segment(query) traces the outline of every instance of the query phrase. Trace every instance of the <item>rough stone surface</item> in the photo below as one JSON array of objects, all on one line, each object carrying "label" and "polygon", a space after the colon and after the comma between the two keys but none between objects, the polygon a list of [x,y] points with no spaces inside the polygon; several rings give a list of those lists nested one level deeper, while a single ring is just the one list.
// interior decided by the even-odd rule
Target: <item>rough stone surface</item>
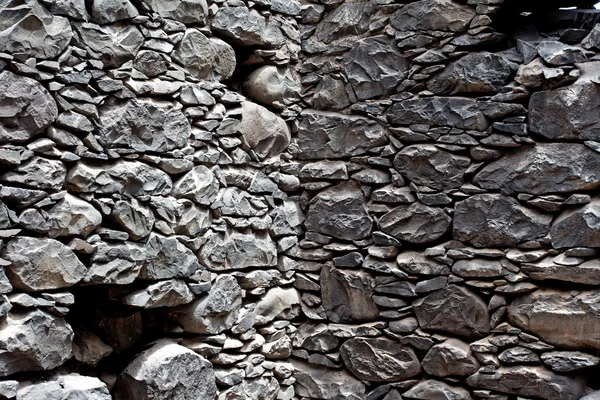
[{"label": "rough stone surface", "polygon": [[17,392],[17,398],[25,400],[33,400],[42,398],[49,399],[74,398],[84,400],[111,400],[112,398],[105,383],[97,378],[75,374],[57,376],[57,378],[41,383],[26,382]]},{"label": "rough stone surface", "polygon": [[366,389],[363,383],[345,371],[337,371],[326,367],[313,365],[299,361],[293,360],[292,364],[295,370],[295,376],[297,380],[295,387],[298,395],[308,397],[325,400],[336,398],[342,400],[352,400],[364,398]]},{"label": "rough stone surface", "polygon": [[262,106],[249,102],[242,102],[243,116],[239,126],[239,130],[248,146],[262,159],[275,156],[286,150],[290,143],[291,137],[289,129],[284,121],[279,117]]},{"label": "rough stone surface", "polygon": [[300,86],[296,78],[289,69],[269,65],[265,65],[252,72],[246,79],[243,86],[245,91],[249,97],[264,105],[276,108],[283,108],[283,106],[296,100]]},{"label": "rough stone surface", "polygon": [[320,276],[322,300],[326,315],[333,322],[358,322],[376,320],[379,314],[379,310],[372,297],[375,284],[374,280],[368,273],[339,270],[334,267],[323,267]]},{"label": "rough stone surface", "polygon": [[403,398],[424,400],[428,399],[453,400],[468,400],[472,399],[470,393],[465,389],[449,385],[443,382],[432,380],[427,380],[416,385],[403,394]]},{"label": "rough stone surface", "polygon": [[452,221],[451,217],[446,214],[441,208],[431,207],[418,203],[414,203],[409,205],[402,205],[398,207],[381,217],[379,223],[382,231],[398,239],[412,243],[425,243],[433,241],[443,236],[448,230]]},{"label": "rough stone surface", "polygon": [[561,214],[553,223],[550,232],[553,247],[557,248],[574,247],[600,247],[600,237],[596,228],[600,217],[600,202],[595,200],[582,207],[568,210]]},{"label": "rough stone surface", "polygon": [[223,236],[219,234],[214,234],[210,235],[206,243],[199,252],[199,259],[209,270],[216,271],[221,271],[235,269],[242,269],[253,267],[273,266],[277,264],[277,254],[275,246],[273,242],[268,235],[256,236],[237,232],[233,232]]},{"label": "rough stone surface", "polygon": [[475,15],[475,10],[468,6],[459,4],[451,0],[422,0],[407,5],[396,12],[391,20],[391,25],[396,29],[403,31],[425,31],[429,30],[458,32],[466,30],[470,21]]},{"label": "rough stone surface", "polygon": [[458,339],[451,338],[440,344],[433,346],[427,353],[422,361],[422,367],[428,374],[439,377],[454,376],[467,376],[476,372],[479,368],[479,363],[470,349],[469,344]]},{"label": "rough stone surface", "polygon": [[208,6],[206,0],[195,0],[173,1],[163,1],[151,0],[146,3],[150,8],[153,11],[165,18],[173,19],[186,24],[192,24],[197,23],[202,25],[205,24],[208,16]]}]

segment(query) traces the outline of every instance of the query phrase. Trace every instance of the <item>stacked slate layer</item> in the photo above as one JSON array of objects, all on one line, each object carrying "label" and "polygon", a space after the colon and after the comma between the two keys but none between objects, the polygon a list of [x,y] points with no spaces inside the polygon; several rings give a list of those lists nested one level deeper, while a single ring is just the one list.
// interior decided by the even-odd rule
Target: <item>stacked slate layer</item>
[{"label": "stacked slate layer", "polygon": [[[575,10],[539,16],[542,10],[509,13],[502,0],[343,1],[273,0],[25,0],[0,4],[0,398],[35,399],[363,400],[598,399],[600,352],[600,59],[600,28],[596,12]],[[494,28],[507,25],[520,27],[507,33]]]}]

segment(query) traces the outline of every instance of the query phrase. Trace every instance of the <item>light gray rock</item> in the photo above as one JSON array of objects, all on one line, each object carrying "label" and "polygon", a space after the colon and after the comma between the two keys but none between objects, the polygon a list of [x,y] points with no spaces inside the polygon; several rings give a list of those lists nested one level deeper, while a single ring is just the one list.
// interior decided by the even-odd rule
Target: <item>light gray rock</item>
[{"label": "light gray rock", "polygon": [[[535,263],[526,263],[521,265],[521,271],[528,275],[532,280],[552,280],[592,285],[600,285],[600,260],[590,260],[575,266],[567,266],[558,264],[553,262],[552,258],[547,258]],[[569,230],[570,234],[576,234],[578,230]]]},{"label": "light gray rock", "polygon": [[180,104],[149,98],[136,98],[121,102],[107,102],[99,108],[100,119],[98,133],[100,142],[104,148],[121,148],[132,149],[138,152],[164,152],[185,146],[191,134],[191,128],[189,122],[182,112]]},{"label": "light gray rock", "polygon": [[453,154],[440,149],[431,144],[407,146],[401,149],[394,158],[394,168],[410,181],[420,186],[425,186],[437,190],[446,190],[460,187],[464,182],[464,175],[471,161],[466,157]]},{"label": "light gray rock", "polygon": [[554,351],[543,353],[541,356],[542,362],[556,372],[569,372],[597,365],[600,363],[600,358],[586,353],[575,351]]},{"label": "light gray rock", "polygon": [[456,203],[453,227],[454,238],[471,244],[477,247],[512,246],[528,241],[544,237],[547,233],[552,219],[551,215],[538,212],[522,206],[513,198],[496,194],[481,194],[472,196],[466,200]]},{"label": "light gray rock", "polygon": [[584,387],[583,383],[573,378],[556,374],[542,367],[517,366],[519,367],[503,367],[498,369],[492,374],[484,374],[479,372],[471,376],[467,380],[467,384],[478,389],[493,390],[508,394],[531,397],[538,397],[550,400],[572,400],[579,399],[583,392]]},{"label": "light gray rock", "polygon": [[42,3],[47,7],[51,14],[69,17],[75,20],[87,21],[89,18],[86,8],[84,0],[43,0]]},{"label": "light gray rock", "polygon": [[171,19],[187,24],[198,24],[203,25],[206,23],[208,15],[208,6],[206,0],[187,0],[179,1],[171,0],[165,1],[153,0],[149,0],[145,2],[152,11],[164,18]]},{"label": "light gray rock", "polygon": [[282,204],[274,208],[269,214],[272,218],[272,222],[269,228],[269,233],[274,237],[278,237],[286,235],[292,235],[299,236],[304,230],[303,224],[305,220],[305,216],[300,206],[298,198],[289,198],[284,200]]},{"label": "light gray rock", "polygon": [[121,300],[124,304],[135,307],[147,308],[169,307],[173,307],[189,303],[195,298],[185,281],[177,279],[172,279],[158,282],[150,285],[143,289],[130,292]]},{"label": "light gray rock", "polygon": [[84,376],[77,374],[59,375],[59,376],[47,381],[36,383],[27,381],[21,384],[17,394],[18,398],[24,400],[35,400],[43,398],[49,400],[69,399],[88,400],[111,400],[112,398],[105,383],[96,377]]},{"label": "light gray rock", "polygon": [[459,376],[467,376],[476,372],[479,368],[479,363],[471,351],[469,344],[458,339],[450,338],[444,342],[433,346],[427,353],[422,361],[422,366],[425,372],[436,377]]},{"label": "light gray rock", "polygon": [[422,252],[412,251],[406,251],[399,254],[396,259],[397,266],[404,271],[411,274],[428,275],[450,275],[450,269],[448,266],[429,258],[425,257]]},{"label": "light gray rock", "polygon": [[92,21],[99,24],[107,24],[119,21],[131,19],[137,17],[139,13],[135,6],[128,0],[114,0],[110,1],[94,0],[91,4],[91,11]]},{"label": "light gray rock", "polygon": [[213,204],[212,208],[221,210],[222,215],[229,216],[248,217],[261,216],[266,214],[269,208],[263,197],[251,195],[247,192],[234,187],[229,187],[221,189],[217,198]]},{"label": "light gray rock", "polygon": [[218,194],[219,184],[213,172],[205,166],[199,165],[188,172],[174,183],[173,195],[176,197],[184,197],[194,201],[199,204],[204,205],[209,205],[216,199]]},{"label": "light gray rock", "polygon": [[495,278],[504,276],[510,273],[504,269],[500,261],[481,258],[475,258],[473,259],[457,260],[452,266],[452,273],[464,278]]},{"label": "light gray rock", "polygon": [[343,2],[326,15],[316,27],[315,39],[323,43],[328,44],[340,39],[351,37],[356,37],[367,32],[369,27],[370,17],[373,11],[373,6],[368,2],[347,3]]},{"label": "light gray rock", "polygon": [[214,32],[223,37],[231,40],[232,43],[243,46],[260,46],[268,48],[279,48],[284,44],[285,40],[279,23],[274,19],[267,20],[255,9],[250,10],[244,6],[237,7],[221,7],[212,20],[212,28]]},{"label": "light gray rock", "polygon": [[139,354],[120,375],[115,386],[115,400],[131,400],[145,398],[150,398],[158,400],[185,399],[212,399],[216,397],[217,389],[212,364],[203,357],[189,349],[168,340],[160,340],[149,349]]},{"label": "light gray rock", "polygon": [[8,71],[1,71],[0,76],[0,104],[2,108],[0,127],[0,142],[22,142],[43,131],[58,117],[58,110],[55,101],[46,89],[38,82],[30,78],[20,76]]},{"label": "light gray rock", "polygon": [[69,190],[78,193],[87,193],[110,194],[116,193],[134,196],[157,195],[167,195],[171,193],[173,184],[169,175],[159,169],[138,161],[118,161],[114,163],[95,163],[80,161],[67,172],[65,187]]},{"label": "light gray rock", "polygon": [[327,316],[330,321],[339,323],[374,321],[379,317],[379,310],[373,299],[373,291],[375,286],[375,282],[371,275],[364,271],[343,271],[331,266],[323,266],[321,269],[320,281],[322,302]]},{"label": "light gray rock", "polygon": [[66,18],[52,15],[45,7],[35,0],[27,0],[17,6],[9,2],[0,4],[0,51],[11,53],[23,53],[30,57],[42,59],[53,59],[65,50],[73,35],[70,23]]},{"label": "light gray rock", "polygon": [[600,399],[600,391],[595,391],[591,393],[590,394],[583,397],[582,396],[580,400],[596,400]]},{"label": "light gray rock", "polygon": [[133,59],[144,42],[144,38],[141,32],[135,25],[120,22],[114,24],[101,26],[90,23],[78,23],[74,24],[76,30],[81,38],[83,44],[95,53],[99,53],[102,62],[108,66],[119,67],[126,62]]},{"label": "light gray rock", "polygon": [[403,346],[393,340],[378,338],[367,338],[357,337],[346,341],[340,348],[340,353],[345,365],[355,376],[364,381],[375,382],[391,382],[405,380],[417,375],[421,372],[421,367],[418,359],[413,349],[407,346]]},{"label": "light gray rock", "polygon": [[203,269],[194,253],[173,236],[164,236],[152,233],[145,245],[146,256],[139,277],[143,279],[156,280],[162,279],[183,278],[189,277],[199,270]]},{"label": "light gray rock", "polygon": [[154,77],[163,73],[168,70],[167,64],[165,58],[162,54],[155,51],[149,50],[142,50],[138,52],[133,61],[134,63],[134,68],[141,72],[145,75],[149,77]]},{"label": "light gray rock", "polygon": [[309,230],[334,237],[339,239],[352,240],[362,239],[370,234],[372,226],[372,219],[369,215],[365,197],[358,184],[354,183],[342,183],[334,187],[329,188],[319,193],[311,200],[308,212],[306,218],[306,228]]},{"label": "light gray rock", "polygon": [[296,157],[301,160],[322,159],[329,158],[333,159],[366,154],[369,149],[387,144],[387,134],[382,125],[375,121],[364,117],[352,116],[330,112],[311,110],[305,110],[300,114],[300,118],[296,143],[298,147]]},{"label": "light gray rock", "polygon": [[66,168],[62,162],[58,160],[53,160],[35,156],[24,163],[19,165],[13,169],[0,176],[0,181],[25,185],[37,189],[49,189],[60,190],[64,184],[67,172]]},{"label": "light gray rock", "polygon": [[138,276],[146,258],[146,254],[145,247],[139,244],[128,242],[114,244],[110,244],[101,242],[96,247],[95,251],[91,256],[88,270],[82,282],[93,284],[115,284],[122,285],[132,283]]},{"label": "light gray rock", "polygon": [[476,93],[491,94],[500,91],[503,85],[507,83],[512,74],[511,68],[509,63],[504,57],[491,53],[484,52],[480,53],[472,53],[468,54],[456,61],[452,62],[441,72],[437,74],[427,82],[427,89],[438,95],[449,95],[465,93]]},{"label": "light gray rock", "polygon": [[451,0],[423,0],[411,3],[403,7],[396,12],[391,20],[391,25],[396,29],[402,31],[429,31],[427,30],[439,31],[460,32],[466,30],[472,18],[476,16],[475,9],[468,6],[457,3]]},{"label": "light gray rock", "polygon": [[556,66],[569,65],[577,63],[582,63],[588,61],[582,49],[557,41],[544,41],[537,46],[538,53],[546,63]]},{"label": "light gray rock", "polygon": [[410,399],[427,400],[471,400],[472,398],[468,390],[461,387],[451,386],[444,382],[433,380],[427,380],[417,384],[407,391],[402,394],[402,398]]},{"label": "light gray rock", "polygon": [[254,312],[256,325],[262,325],[270,322],[276,319],[285,319],[285,317],[293,317],[297,315],[297,310],[300,305],[300,294],[295,288],[287,288],[275,287],[267,291],[256,304]]},{"label": "light gray rock", "polygon": [[323,400],[333,399],[346,400],[357,400],[364,399],[366,395],[366,389],[364,384],[344,370],[336,370],[321,366],[319,366],[292,359],[291,363],[294,368],[294,376],[296,379],[294,386],[296,394],[300,396]]},{"label": "light gray rock", "polygon": [[243,84],[244,91],[250,98],[264,105],[276,108],[283,108],[285,104],[290,104],[297,100],[301,91],[299,80],[292,74],[291,69],[269,65],[266,65],[258,68],[248,75]]},{"label": "light gray rock", "polygon": [[503,351],[498,355],[498,359],[505,364],[524,364],[539,363],[540,360],[537,354],[530,349],[520,346],[515,346],[507,349]]},{"label": "light gray rock", "polygon": [[415,244],[427,243],[438,239],[444,235],[450,227],[453,218],[448,215],[440,208],[434,207],[430,207],[420,203],[414,203],[407,205],[401,205],[382,216],[379,221],[380,229],[384,232],[400,240]]},{"label": "light gray rock", "polygon": [[196,29],[188,29],[172,54],[172,57],[189,71],[191,75],[198,79],[220,81],[230,78],[234,71],[236,66],[236,57],[233,48],[228,44],[222,40],[214,37],[209,38]]},{"label": "light gray rock", "polygon": [[520,193],[540,194],[594,189],[600,186],[600,153],[594,151],[582,144],[572,143],[536,143],[536,146],[525,146],[509,152],[499,159],[485,166],[474,178],[475,183],[485,189],[506,189]]},{"label": "light gray rock", "polygon": [[[397,52],[396,42],[386,36],[375,36],[357,41],[344,57],[342,64],[351,85],[358,99],[363,100],[387,95],[406,77],[409,66],[407,60]],[[347,4],[355,8],[369,6],[364,3]]]},{"label": "light gray rock", "polygon": [[391,124],[400,125],[423,124],[438,126],[447,126],[461,129],[483,131],[487,129],[489,124],[486,118],[478,106],[477,102],[471,98],[453,97],[431,97],[425,98],[409,99],[395,103],[388,109],[387,118]]},{"label": "light gray rock", "polygon": [[147,206],[133,198],[128,200],[120,200],[116,202],[112,210],[111,217],[129,234],[129,238],[133,240],[139,240],[149,235],[152,230],[156,219],[151,209]]},{"label": "light gray rock", "polygon": [[63,199],[61,200],[47,212],[47,220],[49,228],[48,233],[49,237],[54,237],[74,235],[86,237],[102,224],[102,214],[90,204],[83,200],[67,193]]},{"label": "light gray rock", "polygon": [[600,292],[593,290],[577,292],[549,289],[540,289],[534,292],[519,297],[512,301],[508,309],[508,319],[511,324],[528,331],[540,337],[540,339],[548,343],[570,349],[600,349],[600,336],[598,328],[600,324],[600,319],[598,311],[598,300],[600,296]]},{"label": "light gray rock", "polygon": [[244,269],[252,267],[271,267],[277,265],[277,251],[274,243],[270,237],[265,233],[259,232],[252,234],[234,231],[230,233],[217,234],[215,233],[209,234],[207,241],[199,251],[198,256],[200,262],[212,271],[223,271],[235,269]]},{"label": "light gray rock", "polygon": [[54,316],[38,309],[34,309],[24,312],[11,312],[4,318],[0,322],[0,376],[5,376],[20,372],[51,370],[65,363],[72,355],[71,347],[73,336],[73,331],[63,318]]},{"label": "light gray rock", "polygon": [[241,105],[243,110],[242,119],[238,129],[242,136],[244,143],[258,155],[262,159],[277,156],[286,150],[291,141],[291,135],[288,127],[284,120],[264,107],[248,101],[244,101]]},{"label": "light gray rock", "polygon": [[57,289],[72,286],[82,280],[86,273],[86,268],[77,257],[72,250],[60,242],[53,239],[37,238],[20,236],[14,238],[8,242],[0,255],[11,263],[7,271],[11,284],[16,288],[27,291],[37,291]]},{"label": "light gray rock", "polygon": [[481,337],[490,332],[490,317],[485,303],[478,295],[469,289],[454,285],[450,285],[412,303],[413,308],[421,328],[441,331],[472,339]]},{"label": "light gray rock", "polygon": [[596,227],[600,220],[600,201],[594,198],[591,202],[581,207],[565,211],[556,218],[552,225],[550,232],[553,248],[580,247],[600,247],[600,235]]}]

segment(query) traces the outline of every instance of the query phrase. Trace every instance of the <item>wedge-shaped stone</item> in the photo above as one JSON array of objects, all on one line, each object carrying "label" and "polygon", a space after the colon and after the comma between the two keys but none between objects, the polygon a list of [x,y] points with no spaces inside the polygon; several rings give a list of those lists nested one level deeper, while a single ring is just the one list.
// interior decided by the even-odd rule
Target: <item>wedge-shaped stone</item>
[{"label": "wedge-shaped stone", "polygon": [[253,234],[237,232],[219,234],[213,233],[209,234],[207,241],[198,253],[199,261],[211,271],[221,271],[237,269],[243,269],[251,267],[260,267],[273,266],[277,265],[277,251],[274,243],[270,237],[265,232],[257,232]]},{"label": "wedge-shaped stone", "polygon": [[550,230],[552,245],[555,248],[580,247],[600,247],[600,232],[597,227],[600,222],[600,200],[594,198],[590,203],[575,209],[565,211],[556,218]]},{"label": "wedge-shaped stone", "polygon": [[296,395],[311,398],[322,400],[328,400],[332,399],[343,400],[351,400],[362,399],[366,397],[366,388],[363,383],[344,370],[341,371],[292,359],[291,363],[295,370],[294,375],[296,379],[294,386]]},{"label": "wedge-shaped stone", "polygon": [[429,31],[427,30],[441,31],[460,32],[466,30],[470,21],[476,14],[474,8],[460,4],[451,0],[423,0],[411,3],[403,7],[396,12],[391,20],[392,27],[401,31]]},{"label": "wedge-shaped stone", "polygon": [[471,351],[469,344],[458,339],[451,338],[442,343],[433,346],[427,353],[422,361],[422,367],[428,374],[439,377],[454,376],[467,376],[476,372],[479,368],[479,363]]},{"label": "wedge-shaped stone", "polygon": [[414,203],[407,205],[402,205],[382,216],[379,222],[382,231],[398,239],[412,243],[427,243],[438,239],[444,235],[450,227],[452,220],[441,208],[434,207],[430,207],[420,203]]},{"label": "wedge-shaped stone", "polygon": [[447,126],[461,129],[482,131],[487,129],[489,125],[487,120],[475,100],[469,98],[453,97],[431,97],[425,98],[409,99],[396,103],[390,107],[387,113],[387,119],[391,124],[400,125],[425,124],[437,126]]},{"label": "wedge-shaped stone", "polygon": [[112,398],[105,383],[96,377],[84,376],[77,374],[70,374],[66,375],[60,375],[52,379],[41,382],[23,382],[18,391],[17,397],[21,400],[58,399],[98,400],[111,400]]},{"label": "wedge-shaped stone", "polygon": [[579,265],[573,266],[567,266],[556,264],[550,257],[535,263],[528,263],[521,265],[521,271],[528,275],[532,280],[554,280],[581,284],[596,285],[600,285],[600,260],[595,259],[587,261]]}]

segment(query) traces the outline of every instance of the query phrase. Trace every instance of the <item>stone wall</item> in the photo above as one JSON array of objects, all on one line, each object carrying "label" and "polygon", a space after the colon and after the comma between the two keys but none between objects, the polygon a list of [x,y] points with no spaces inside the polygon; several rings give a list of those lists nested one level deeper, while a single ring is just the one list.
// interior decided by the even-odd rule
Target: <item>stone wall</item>
[{"label": "stone wall", "polygon": [[497,0],[314,0],[4,0],[0,2],[0,373],[0,398],[104,400],[179,399],[268,400],[313,399],[334,400],[600,399],[600,224],[600,29],[598,13],[584,10],[557,11],[557,7],[581,2],[555,1],[545,9],[525,1]]}]

